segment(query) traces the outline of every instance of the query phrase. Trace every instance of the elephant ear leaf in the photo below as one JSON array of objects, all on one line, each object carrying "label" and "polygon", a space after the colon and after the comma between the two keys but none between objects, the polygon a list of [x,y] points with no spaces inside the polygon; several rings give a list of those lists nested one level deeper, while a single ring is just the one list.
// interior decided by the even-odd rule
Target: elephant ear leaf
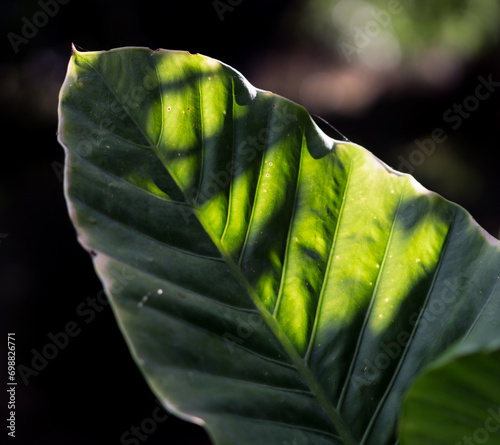
[{"label": "elephant ear leaf", "polygon": [[59,140],[66,150],[65,190],[69,211],[81,244],[93,254],[94,265],[110,299],[113,311],[133,356],[154,393],[171,413],[204,426],[215,444],[380,445],[397,443],[397,426],[403,395],[418,374],[447,348],[470,335],[497,336],[499,328],[489,322],[488,313],[499,313],[499,242],[485,233],[462,208],[423,188],[412,177],[394,171],[358,145],[331,139],[317,127],[303,107],[274,94],[254,88],[239,72],[209,57],[174,51],[124,48],[103,52],[73,52],[60,96]]}]

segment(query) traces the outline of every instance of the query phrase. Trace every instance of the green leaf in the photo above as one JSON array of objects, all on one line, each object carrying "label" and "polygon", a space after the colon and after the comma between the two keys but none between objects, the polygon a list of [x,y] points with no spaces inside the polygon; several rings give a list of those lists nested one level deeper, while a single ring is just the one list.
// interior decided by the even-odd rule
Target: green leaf
[{"label": "green leaf", "polygon": [[103,52],[73,53],[61,92],[59,139],[66,150],[65,188],[70,213],[82,245],[93,253],[96,270],[104,284],[117,319],[133,355],[154,393],[172,413],[204,426],[215,444],[349,444],[380,445],[396,443],[396,426],[403,394],[421,370],[452,344],[470,335],[495,336],[499,329],[489,323],[487,314],[500,312],[499,242],[484,232],[463,209],[424,189],[411,177],[392,170],[360,146],[331,139],[320,130],[301,106],[268,92],[253,88],[237,71],[213,59],[188,53],[140,48],[126,48]]},{"label": "green leaf", "polygon": [[500,445],[500,342],[498,341],[484,345],[466,342],[460,344],[448,351],[422,374],[411,388],[404,400],[401,425],[401,444],[406,445],[434,444],[449,445],[483,444]]}]

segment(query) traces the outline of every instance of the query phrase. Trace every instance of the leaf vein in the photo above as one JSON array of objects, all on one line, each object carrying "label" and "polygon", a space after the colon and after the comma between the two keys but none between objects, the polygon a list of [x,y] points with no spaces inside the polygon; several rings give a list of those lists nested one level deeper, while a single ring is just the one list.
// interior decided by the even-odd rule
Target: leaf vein
[{"label": "leaf vein", "polygon": [[[271,423],[277,425],[283,426],[290,429],[295,430],[310,432],[321,435],[338,440],[342,442],[342,438],[338,435],[314,428],[292,424],[290,424],[283,422],[278,422],[270,420],[263,418],[252,418],[252,421],[255,421],[265,423]],[[232,417],[236,417],[244,419],[246,422],[250,418],[233,413],[228,412],[225,414]]]},{"label": "leaf vein", "polygon": [[206,154],[205,151],[204,126],[203,100],[202,95],[201,80],[198,76],[198,98],[199,116],[201,135],[201,150],[200,175],[198,184],[198,188],[193,202],[198,203],[198,199],[199,199],[205,174],[204,170],[205,168],[205,158]]},{"label": "leaf vein", "polygon": [[183,254],[206,260],[218,262],[225,263],[224,259],[220,257],[213,257],[192,252],[186,250],[169,244],[163,241],[146,234],[128,225],[122,221],[118,220],[107,215],[105,213],[90,206],[81,199],[73,195],[72,201],[76,201],[80,203],[80,205],[97,213],[103,218],[114,222],[122,227],[125,231],[129,231],[135,234],[139,237],[148,239],[165,247]]},{"label": "leaf vein", "polygon": [[349,171],[345,186],[343,191],[342,202],[340,207],[334,234],[331,245],[322,284],[314,318],[314,322],[309,343],[306,354],[304,359],[305,363],[308,363],[310,359],[319,323],[319,314],[323,301],[328,280],[329,272],[332,262],[333,254],[336,244],[338,234],[345,206],[347,191],[350,183],[354,159],[352,158],[349,165]]},{"label": "leaf vein", "polygon": [[231,118],[232,134],[232,141],[231,154],[232,160],[231,165],[229,185],[228,198],[228,204],[226,216],[226,221],[224,229],[220,239],[222,244],[230,223],[230,218],[232,206],[232,200],[233,188],[235,157],[236,153],[235,144],[235,130],[234,107],[235,103],[234,88],[234,79],[235,78],[231,77],[232,91],[232,108],[231,112],[232,116]]},{"label": "leaf vein", "polygon": [[361,442],[360,445],[366,442],[368,433],[369,433],[384,404],[388,397],[404,364],[407,355],[411,347],[424,312],[429,302],[440,272],[449,243],[451,238],[452,230],[455,219],[453,218],[451,222],[435,269],[433,273],[433,278],[421,309],[416,323],[411,332],[410,337],[398,360],[398,364],[389,383],[374,412],[366,429]]},{"label": "leaf vein", "polygon": [[392,220],[391,227],[389,232],[384,250],[384,252],[378,272],[376,281],[370,298],[370,302],[366,312],[362,327],[361,328],[351,362],[338,403],[337,408],[340,411],[349,387],[349,383],[354,372],[354,368],[356,363],[369,320],[371,315],[378,291],[380,283],[380,278],[382,275],[385,266],[390,244],[392,241],[394,230],[405,192],[407,181],[399,197],[398,204]]},{"label": "leaf vein", "polygon": [[[261,180],[262,176],[263,168],[265,161],[266,154],[269,147],[269,140],[270,136],[268,134],[264,148],[263,148],[259,173],[258,179],[256,187],[252,204],[252,209],[251,214],[246,233],[243,245],[241,250],[240,257],[238,263],[239,268],[241,269],[247,246],[248,241],[250,236],[251,228],[255,215],[257,199],[260,189]],[[272,117],[272,110],[269,114],[266,128],[269,128]]]},{"label": "leaf vein", "polygon": [[284,257],[282,272],[282,276],[280,281],[280,285],[277,298],[273,312],[273,317],[276,318],[282,298],[286,275],[287,268],[288,256],[293,225],[296,212],[297,204],[298,192],[300,184],[300,177],[303,166],[302,167],[303,153],[303,139],[305,132],[303,129],[302,136],[302,140],[300,152],[299,163],[295,188],[293,202],[293,208],[291,218],[289,223],[288,232]]},{"label": "leaf vein", "polygon": [[89,160],[83,157],[75,152],[72,152],[72,156],[76,157],[82,163],[88,164],[89,167],[97,171],[101,177],[102,176],[112,179],[124,185],[135,189],[162,201],[164,201],[174,205],[177,205],[191,208],[187,203],[170,199],[156,194],[151,193],[139,186],[130,182],[125,179],[99,167]]},{"label": "leaf vein", "polygon": [[[189,321],[184,318],[178,317],[159,308],[155,307],[154,303],[150,303],[143,306],[141,310],[153,310],[163,316],[175,320],[181,324],[189,326],[192,328],[213,336],[217,338],[223,343],[227,340],[220,334],[210,330],[203,325],[194,323]],[[265,361],[273,363],[279,366],[285,367],[294,370],[297,368],[292,364],[287,363],[261,354],[251,349],[242,346],[236,343],[233,347],[243,350],[248,353]],[[216,304],[225,306],[240,311],[244,311],[242,309],[225,304],[204,296],[201,297],[206,298]],[[276,388],[272,386],[261,384],[257,382],[240,379],[232,379],[236,381],[249,382],[254,384],[258,384],[262,386],[266,386],[270,388]],[[302,390],[296,389],[298,390],[290,390],[290,392],[299,392],[303,394],[308,394],[313,395],[313,392]],[[284,388],[278,388],[276,389],[287,390]]]}]

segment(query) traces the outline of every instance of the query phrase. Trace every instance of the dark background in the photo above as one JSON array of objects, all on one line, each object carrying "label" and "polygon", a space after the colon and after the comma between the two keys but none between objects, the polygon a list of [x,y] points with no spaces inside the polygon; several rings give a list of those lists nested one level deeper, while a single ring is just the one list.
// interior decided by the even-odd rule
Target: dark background
[{"label": "dark background", "polygon": [[[124,46],[142,46],[198,52],[223,61],[243,73],[253,85],[289,97],[321,115],[351,140],[368,148],[392,167],[408,171],[401,160],[415,159],[416,139],[425,140],[435,128],[445,128],[448,139],[411,171],[423,185],[464,206],[487,231],[498,238],[500,223],[498,159],[500,143],[500,92],[492,95],[454,131],[443,120],[443,112],[474,92],[480,75],[500,81],[500,46],[497,39],[491,37],[479,51],[446,65],[447,54],[435,55],[419,62],[384,70],[373,70],[348,62],[332,49],[332,37],[317,30],[314,21],[301,10],[306,1],[231,0],[236,5],[219,16],[212,1],[196,2],[167,1],[157,2],[70,0],[15,52],[7,36],[11,32],[22,36],[23,17],[30,20],[42,8],[37,1],[1,0],[0,119],[3,139],[0,162],[0,291],[2,344],[0,366],[0,384],[6,381],[6,333],[16,332],[16,363],[32,368],[32,358],[50,342],[49,334],[59,334],[73,320],[81,331],[34,375],[28,376],[27,387],[17,375],[15,444],[118,444],[125,431],[151,417],[157,403],[130,355],[109,307],[98,302],[82,316],[82,306],[102,290],[88,255],[78,244],[67,213],[62,186],[63,149],[57,143],[57,96],[70,58],[72,41],[84,50],[101,50]],[[151,444],[210,444],[203,429],[169,416],[144,443]],[[5,432],[6,402],[2,396],[2,436]],[[320,123],[327,133],[338,138],[334,130]]]}]

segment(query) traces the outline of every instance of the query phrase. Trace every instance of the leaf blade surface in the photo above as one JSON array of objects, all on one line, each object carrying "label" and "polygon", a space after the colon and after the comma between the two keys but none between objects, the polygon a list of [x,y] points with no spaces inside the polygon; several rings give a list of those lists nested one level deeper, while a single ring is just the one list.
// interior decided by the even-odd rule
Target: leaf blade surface
[{"label": "leaf blade surface", "polygon": [[66,197],[82,245],[97,253],[94,265],[109,294],[115,314],[134,356],[149,383],[170,410],[205,425],[216,443],[295,443],[394,444],[395,427],[403,393],[422,368],[470,330],[485,328],[480,315],[484,302],[474,299],[476,280],[494,303],[499,300],[495,267],[500,257],[498,242],[482,232],[463,209],[424,189],[412,177],[395,172],[361,147],[332,140],[322,133],[302,107],[268,92],[255,89],[234,69],[207,57],[172,51],[126,48],[106,52],[74,53],[60,97],[60,140],[67,150]]}]

